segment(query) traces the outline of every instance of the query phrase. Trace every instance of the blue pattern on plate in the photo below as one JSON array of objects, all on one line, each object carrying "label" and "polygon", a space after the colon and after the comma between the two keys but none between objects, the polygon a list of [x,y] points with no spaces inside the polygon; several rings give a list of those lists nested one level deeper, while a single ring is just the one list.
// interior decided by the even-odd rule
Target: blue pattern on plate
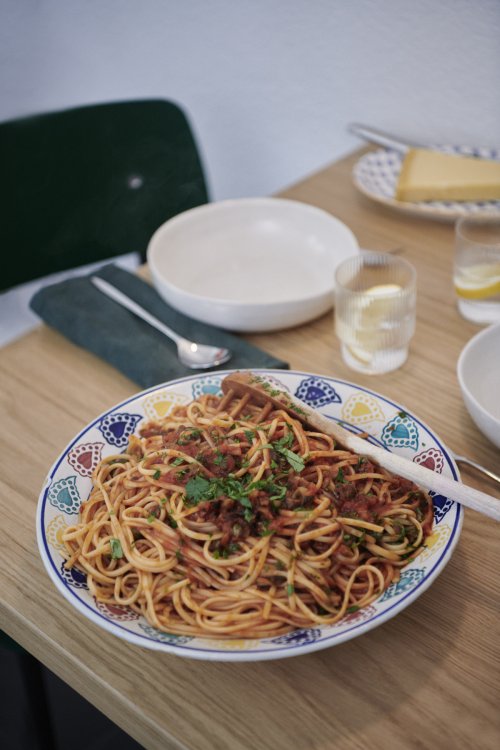
[{"label": "blue pattern on plate", "polygon": [[418,448],[419,440],[418,428],[411,418],[403,412],[399,413],[384,426],[381,437],[382,442],[388,447],[397,447],[395,448],[409,447],[415,450]]},{"label": "blue pattern on plate", "polygon": [[341,403],[341,398],[333,387],[326,381],[315,377],[311,377],[301,381],[301,382],[294,395],[302,400],[314,408],[319,408],[331,403]]},{"label": "blue pattern on plate", "polygon": [[142,419],[142,415],[119,412],[121,413],[109,414],[102,419],[98,425],[99,429],[108,443],[120,448],[128,446],[129,437],[134,433],[137,423]]},{"label": "blue pattern on plate", "polygon": [[426,571],[425,569],[411,569],[402,572],[399,581],[390,585],[378,601],[383,602],[395,596],[403,593],[411,589],[422,580],[425,575]]},{"label": "blue pattern on plate", "polygon": [[57,481],[52,484],[48,492],[48,499],[50,504],[67,514],[71,515],[76,514],[79,510],[81,502],[76,482],[76,475],[72,475]]},{"label": "blue pattern on plate", "polygon": [[63,562],[60,568],[60,573],[66,584],[74,588],[83,589],[88,589],[86,575],[76,567],[69,569],[65,568],[65,563]]},{"label": "blue pattern on plate", "polygon": [[176,645],[182,645],[190,642],[193,638],[189,636],[178,635],[164,632],[147,624],[139,623],[139,627],[152,639],[159,642]]},{"label": "blue pattern on plate", "polygon": [[192,386],[193,398],[194,400],[205,394],[217,395],[221,395],[221,384],[222,380],[220,376],[207,376],[195,381]]},{"label": "blue pattern on plate", "polygon": [[453,507],[454,501],[442,495],[437,494],[431,490],[429,494],[432,498],[434,510],[434,515],[435,523],[439,524],[451,508]]},{"label": "blue pattern on plate", "polygon": [[318,628],[313,628],[309,629],[298,629],[286,634],[268,640],[267,642],[278,644],[295,645],[303,645],[316,642],[321,636],[321,630]]}]

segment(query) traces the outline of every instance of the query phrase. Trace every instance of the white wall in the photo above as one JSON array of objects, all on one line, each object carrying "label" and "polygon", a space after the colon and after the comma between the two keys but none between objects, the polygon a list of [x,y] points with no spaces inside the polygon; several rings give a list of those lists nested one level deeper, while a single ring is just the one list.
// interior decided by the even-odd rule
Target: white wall
[{"label": "white wall", "polygon": [[270,194],[357,146],[359,142],[345,131],[348,121],[364,121],[413,138],[500,146],[500,0],[0,0],[0,121],[23,114],[92,102],[139,97],[166,97],[181,102],[190,117],[202,150],[214,198]]}]

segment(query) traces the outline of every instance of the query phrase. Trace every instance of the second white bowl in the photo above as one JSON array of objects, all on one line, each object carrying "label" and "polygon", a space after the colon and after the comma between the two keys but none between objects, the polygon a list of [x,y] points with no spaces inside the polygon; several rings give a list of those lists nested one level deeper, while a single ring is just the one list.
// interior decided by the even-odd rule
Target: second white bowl
[{"label": "second white bowl", "polygon": [[500,448],[500,324],[496,324],[481,331],[470,340],[461,352],[457,365],[457,374],[464,401],[471,417],[479,429],[493,443]]}]

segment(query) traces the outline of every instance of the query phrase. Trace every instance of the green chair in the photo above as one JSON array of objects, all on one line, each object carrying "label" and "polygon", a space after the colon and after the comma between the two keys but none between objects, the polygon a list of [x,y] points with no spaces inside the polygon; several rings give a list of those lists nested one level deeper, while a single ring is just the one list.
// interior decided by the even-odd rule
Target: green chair
[{"label": "green chair", "polygon": [[184,113],[176,104],[161,100],[140,100],[87,106],[0,123],[0,163],[2,167],[2,221],[0,225],[0,239],[4,260],[0,283],[0,290],[55,272],[137,251],[144,260],[149,239],[158,226],[174,215],[208,201],[207,189],[202,166],[192,131]]}]

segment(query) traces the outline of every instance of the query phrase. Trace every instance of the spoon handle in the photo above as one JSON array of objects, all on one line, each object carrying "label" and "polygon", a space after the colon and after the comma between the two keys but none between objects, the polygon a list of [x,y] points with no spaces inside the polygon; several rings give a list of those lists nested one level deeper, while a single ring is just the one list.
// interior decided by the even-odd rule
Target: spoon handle
[{"label": "spoon handle", "polygon": [[178,334],[155,317],[115,287],[100,277],[92,276],[90,280],[100,291],[117,303],[124,307],[172,340],[177,343],[181,343],[184,339]]}]

